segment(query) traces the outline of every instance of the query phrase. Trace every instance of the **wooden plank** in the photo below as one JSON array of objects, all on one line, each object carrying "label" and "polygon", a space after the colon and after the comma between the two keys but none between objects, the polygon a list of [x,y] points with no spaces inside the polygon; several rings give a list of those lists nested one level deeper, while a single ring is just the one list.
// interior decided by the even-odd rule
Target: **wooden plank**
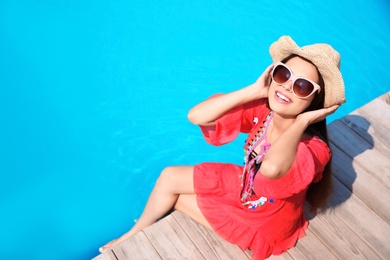
[{"label": "wooden plank", "polygon": [[[334,214],[352,230],[382,258],[387,258],[390,254],[390,225],[381,218],[366,205],[347,189],[342,183],[335,179],[335,192],[331,199],[331,203],[334,205],[341,205],[334,209]],[[339,241],[330,240],[328,245],[333,245]],[[353,239],[357,239],[355,236]]]},{"label": "wooden plank", "polygon": [[379,121],[376,119],[363,114],[361,108],[348,115],[340,119],[340,120],[363,138],[370,144],[387,156],[390,159],[390,129],[383,126],[383,121]]},{"label": "wooden plank", "polygon": [[378,99],[383,101],[389,105],[390,105],[390,91],[384,94],[379,97],[378,98]]},{"label": "wooden plank", "polygon": [[253,252],[251,251],[253,250],[247,249],[245,252],[245,254],[249,257],[247,258],[252,259]]},{"label": "wooden plank", "polygon": [[171,214],[158,222],[147,228],[143,230],[145,234],[158,252],[162,259],[205,259],[178,223]]},{"label": "wooden plank", "polygon": [[138,232],[138,233],[129,238],[116,246],[112,250],[116,256],[118,260],[137,259],[146,259],[144,260],[153,259],[162,259],[157,252],[144,233],[145,232]]},{"label": "wooden plank", "polygon": [[333,121],[328,127],[328,133],[330,141],[336,146],[344,152],[364,169],[380,182],[384,183],[384,186],[390,189],[390,171],[389,158],[387,157],[376,149],[370,144],[361,137],[354,132],[350,130],[347,126],[339,121]]},{"label": "wooden plank", "polygon": [[[309,229],[307,229],[305,237],[298,240],[296,247],[292,248],[288,252],[293,259],[323,259],[332,260],[337,258],[321,240]],[[310,223],[309,227],[316,224]]]},{"label": "wooden plank", "polygon": [[[310,229],[333,253],[335,255],[340,259],[380,259],[379,255],[357,234],[336,215],[333,211],[329,211],[319,215],[311,220]],[[318,259],[328,259],[328,257],[320,258]]]},{"label": "wooden plank", "polygon": [[249,257],[236,245],[230,243],[224,240],[211,230],[208,229],[192,220],[191,218],[184,214],[176,210],[172,215],[181,226],[186,233],[199,250],[203,256],[207,259],[222,259],[220,260],[229,259],[237,260],[244,259],[249,259]]},{"label": "wooden plank", "polygon": [[112,250],[108,250],[104,252],[93,258],[93,260],[118,260],[116,256],[115,255]]},{"label": "wooden plank", "polygon": [[273,260],[291,260],[295,259],[291,257],[289,253],[290,252],[286,252],[280,255],[272,255],[268,258],[266,259]]},{"label": "wooden plank", "polygon": [[[243,253],[239,247],[225,241],[212,231],[198,224],[182,213],[176,211],[172,214],[182,226],[184,230],[190,230],[187,233],[197,246],[205,257],[208,259],[247,259],[252,255],[249,252],[247,256],[243,256]],[[296,248],[292,248],[288,252],[278,256],[272,256],[268,259],[314,259],[311,257],[318,257],[322,256],[328,259],[337,259],[333,254],[309,229],[305,238],[299,240]],[[207,250],[218,251],[215,253],[209,254],[205,254],[201,248],[207,248]],[[294,258],[289,255],[294,253]],[[196,242],[193,240],[198,240],[202,240]],[[210,249],[209,246],[214,247]]]},{"label": "wooden plank", "polygon": [[370,208],[374,211],[388,223],[390,224],[390,207],[382,205],[387,205],[390,197],[390,190],[385,187],[382,182],[380,182],[369,174],[337,147],[331,144],[331,148],[333,153],[332,167],[333,175],[340,181],[362,201]]},{"label": "wooden plank", "polygon": [[390,99],[390,92],[389,92],[373,100],[365,105],[357,109],[362,116],[368,119],[372,119],[376,121],[381,123],[384,128],[390,129],[390,105],[388,101],[386,101],[386,99]]}]

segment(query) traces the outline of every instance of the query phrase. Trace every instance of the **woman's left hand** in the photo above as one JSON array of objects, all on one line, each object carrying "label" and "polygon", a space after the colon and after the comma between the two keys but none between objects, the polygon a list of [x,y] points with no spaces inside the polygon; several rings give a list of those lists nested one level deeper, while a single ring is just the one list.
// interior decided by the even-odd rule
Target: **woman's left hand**
[{"label": "woman's left hand", "polygon": [[272,64],[268,66],[261,75],[256,81],[256,82],[251,85],[250,86],[250,87],[255,89],[254,92],[255,94],[256,92],[256,98],[258,99],[263,98],[267,98],[271,80],[271,72],[273,68],[274,64]]},{"label": "woman's left hand", "polygon": [[306,112],[299,115],[298,114],[297,120],[304,120],[307,124],[308,125],[319,122],[325,119],[328,115],[332,114],[338,109],[340,105],[334,105],[330,107],[317,110],[311,111]]}]

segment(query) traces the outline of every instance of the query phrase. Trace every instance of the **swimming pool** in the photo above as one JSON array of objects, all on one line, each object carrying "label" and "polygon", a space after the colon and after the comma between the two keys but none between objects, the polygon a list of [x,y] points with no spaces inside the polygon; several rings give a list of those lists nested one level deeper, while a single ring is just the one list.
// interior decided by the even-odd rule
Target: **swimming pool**
[{"label": "swimming pool", "polygon": [[187,109],[212,94],[230,91],[252,83],[271,61],[267,47],[281,35],[288,34],[301,45],[322,41],[332,44],[342,55],[342,70],[346,85],[347,101],[330,120],[337,119],[390,90],[390,84],[383,80],[390,55],[388,50],[390,25],[389,4],[384,1],[310,1],[254,1],[232,1],[224,5],[217,1],[80,1],[38,1],[4,0],[0,5],[0,106],[1,110],[0,149],[0,169],[2,180],[0,195],[1,259],[87,259],[96,256],[98,247],[130,228],[140,212],[159,172],[167,165],[193,164],[204,161],[221,161],[241,163],[241,140],[219,148],[209,146],[203,141],[198,129],[186,121]]}]

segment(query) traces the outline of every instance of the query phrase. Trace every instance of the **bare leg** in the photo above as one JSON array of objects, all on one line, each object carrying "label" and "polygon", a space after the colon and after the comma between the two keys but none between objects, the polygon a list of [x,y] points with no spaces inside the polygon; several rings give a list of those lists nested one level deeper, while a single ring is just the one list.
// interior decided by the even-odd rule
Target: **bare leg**
[{"label": "bare leg", "polygon": [[144,228],[154,223],[155,222],[173,208],[180,194],[193,194],[195,198],[193,179],[193,166],[182,166],[178,167],[169,167],[163,170],[152,191],[142,214],[132,229],[119,238],[112,241],[98,250],[101,252],[111,248],[117,244],[128,238]]},{"label": "bare leg", "polygon": [[210,225],[202,213],[197,203],[196,196],[196,194],[181,194],[175,205],[175,209],[180,211],[186,214],[192,218],[192,219],[206,227],[210,229],[212,229]]}]

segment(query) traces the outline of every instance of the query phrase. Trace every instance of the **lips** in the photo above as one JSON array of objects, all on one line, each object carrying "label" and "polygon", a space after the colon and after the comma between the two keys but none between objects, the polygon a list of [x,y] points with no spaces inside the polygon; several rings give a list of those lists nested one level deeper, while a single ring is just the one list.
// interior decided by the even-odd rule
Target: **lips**
[{"label": "lips", "polygon": [[290,98],[278,91],[276,91],[275,94],[275,99],[280,103],[284,104],[288,104],[292,102],[292,100]]}]

